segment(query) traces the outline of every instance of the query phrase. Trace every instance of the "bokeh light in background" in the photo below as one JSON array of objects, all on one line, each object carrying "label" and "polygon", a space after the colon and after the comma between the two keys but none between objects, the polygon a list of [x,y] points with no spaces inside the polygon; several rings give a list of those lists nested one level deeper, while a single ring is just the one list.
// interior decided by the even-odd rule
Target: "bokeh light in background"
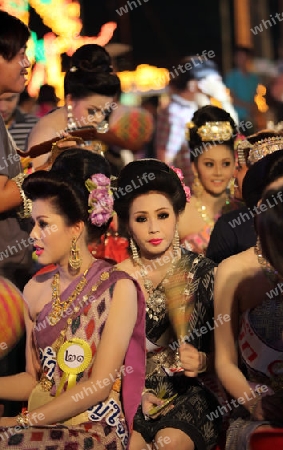
[{"label": "bokeh light in background", "polygon": [[113,33],[116,28],[116,23],[110,22],[103,25],[98,36],[93,37],[81,36],[82,24],[80,17],[80,5],[77,1],[65,0],[0,0],[0,8],[21,19],[24,23],[29,24],[29,7],[31,6],[41,18],[44,24],[49,27],[52,31],[44,35],[43,39],[37,39],[37,35],[34,31],[28,43],[27,53],[32,65],[28,87],[29,94],[33,96],[37,95],[40,86],[45,83],[51,84],[55,87],[57,96],[62,100],[64,96],[63,91],[63,80],[64,76],[61,65],[61,54],[65,53],[70,57],[76,49],[84,44],[95,43],[103,46],[107,44],[112,37]]}]

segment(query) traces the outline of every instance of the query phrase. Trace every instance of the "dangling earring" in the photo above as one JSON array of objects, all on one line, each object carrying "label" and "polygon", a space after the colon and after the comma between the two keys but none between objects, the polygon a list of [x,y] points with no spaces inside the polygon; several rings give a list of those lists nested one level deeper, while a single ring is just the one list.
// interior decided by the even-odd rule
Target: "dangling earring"
[{"label": "dangling earring", "polygon": [[228,197],[234,197],[235,189],[235,179],[236,178],[232,177],[229,182],[227,188],[227,193]]},{"label": "dangling earring", "polygon": [[77,271],[80,269],[82,261],[80,257],[79,249],[77,247],[77,242],[76,238],[73,238],[72,240],[70,252],[69,262],[70,268],[76,271]]},{"label": "dangling earring", "polygon": [[98,133],[106,133],[109,129],[109,125],[107,121],[105,120],[102,121],[96,125],[96,129]]},{"label": "dangling earring", "polygon": [[192,185],[193,195],[194,193],[195,197],[199,198],[203,192],[204,188],[199,179],[198,174],[194,174],[194,179]]},{"label": "dangling earring", "polygon": [[73,105],[69,104],[67,106],[67,127],[68,129],[77,128],[76,122],[75,122],[72,110],[72,106]]},{"label": "dangling earring", "polygon": [[130,240],[130,246],[132,254],[133,259],[135,263],[137,263],[139,259],[139,257],[138,250],[134,241],[131,237]]},{"label": "dangling earring", "polygon": [[178,254],[180,247],[180,240],[178,231],[176,228],[175,233],[173,240],[173,253],[175,259],[178,255]]}]

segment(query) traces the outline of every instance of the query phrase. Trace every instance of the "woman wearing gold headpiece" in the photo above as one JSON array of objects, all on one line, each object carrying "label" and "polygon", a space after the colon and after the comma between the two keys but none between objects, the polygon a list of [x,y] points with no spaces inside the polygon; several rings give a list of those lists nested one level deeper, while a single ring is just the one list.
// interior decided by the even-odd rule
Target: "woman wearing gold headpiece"
[{"label": "woman wearing gold headpiece", "polygon": [[[217,267],[214,295],[214,317],[223,317],[227,314],[231,319],[215,329],[215,344],[216,348],[215,365],[219,377],[224,387],[232,397],[229,407],[232,417],[227,433],[226,450],[246,450],[252,448],[251,442],[258,437],[262,427],[283,426],[283,378],[282,374],[283,356],[283,343],[282,328],[283,320],[282,287],[282,258],[283,150],[279,150],[260,159],[248,170],[244,183],[248,177],[250,185],[259,183],[263,176],[267,187],[253,212],[258,239],[256,245],[236,255],[229,257]],[[270,444],[264,448],[282,448],[282,444]]]},{"label": "woman wearing gold headpiece", "polygon": [[263,130],[239,142],[236,147],[237,163],[235,173],[235,197],[244,200],[245,204],[242,208],[230,212],[221,216],[216,223],[211,235],[206,254],[206,256],[218,264],[223,260],[231,256],[239,253],[255,245],[256,239],[256,234],[254,228],[253,215],[252,211],[257,205],[267,184],[267,171],[263,172],[260,177],[256,178],[246,175],[254,164],[266,156],[279,150],[283,149],[283,133],[267,130]]},{"label": "woman wearing gold headpiece", "polygon": [[199,253],[205,253],[209,240],[211,232],[218,217],[226,210],[239,207],[239,202],[230,199],[229,184],[232,178],[235,167],[234,142],[237,135],[236,125],[230,115],[222,109],[208,104],[194,113],[193,119],[189,126],[188,138],[190,149],[190,155],[194,174],[193,195],[191,201],[187,206],[179,221],[179,232],[182,243],[189,249]]}]

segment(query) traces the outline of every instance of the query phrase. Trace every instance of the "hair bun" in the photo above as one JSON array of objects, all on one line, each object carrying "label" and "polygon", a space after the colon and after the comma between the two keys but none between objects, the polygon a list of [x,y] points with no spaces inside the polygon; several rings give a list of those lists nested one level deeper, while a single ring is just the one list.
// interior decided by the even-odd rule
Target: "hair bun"
[{"label": "hair bun", "polygon": [[84,60],[79,63],[79,69],[83,70],[81,71],[96,73],[109,73],[113,72],[113,67],[110,65],[106,63],[101,63],[99,62],[95,63],[91,63],[91,62],[87,60]]}]

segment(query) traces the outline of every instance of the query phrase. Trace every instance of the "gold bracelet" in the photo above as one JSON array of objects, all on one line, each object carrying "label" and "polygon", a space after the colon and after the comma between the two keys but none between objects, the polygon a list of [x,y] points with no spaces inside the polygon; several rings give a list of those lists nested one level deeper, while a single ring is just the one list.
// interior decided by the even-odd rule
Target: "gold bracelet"
[{"label": "gold bracelet", "polygon": [[18,425],[24,428],[28,428],[30,425],[28,415],[28,411],[24,411],[26,412],[21,413],[20,412],[16,418],[16,420]]},{"label": "gold bracelet", "polygon": [[32,206],[32,201],[26,197],[26,196],[22,188],[22,186],[23,182],[26,177],[26,175],[22,173],[20,173],[15,177],[11,179],[16,183],[16,184],[19,190],[23,205],[22,209],[18,212],[18,216],[23,219],[24,218],[28,218],[31,216]]},{"label": "gold bracelet", "polygon": [[[201,359],[200,367],[198,371],[198,373],[201,373],[206,372],[207,368],[207,356],[205,352],[199,352]],[[205,358],[205,362],[204,363],[203,358]]]}]

